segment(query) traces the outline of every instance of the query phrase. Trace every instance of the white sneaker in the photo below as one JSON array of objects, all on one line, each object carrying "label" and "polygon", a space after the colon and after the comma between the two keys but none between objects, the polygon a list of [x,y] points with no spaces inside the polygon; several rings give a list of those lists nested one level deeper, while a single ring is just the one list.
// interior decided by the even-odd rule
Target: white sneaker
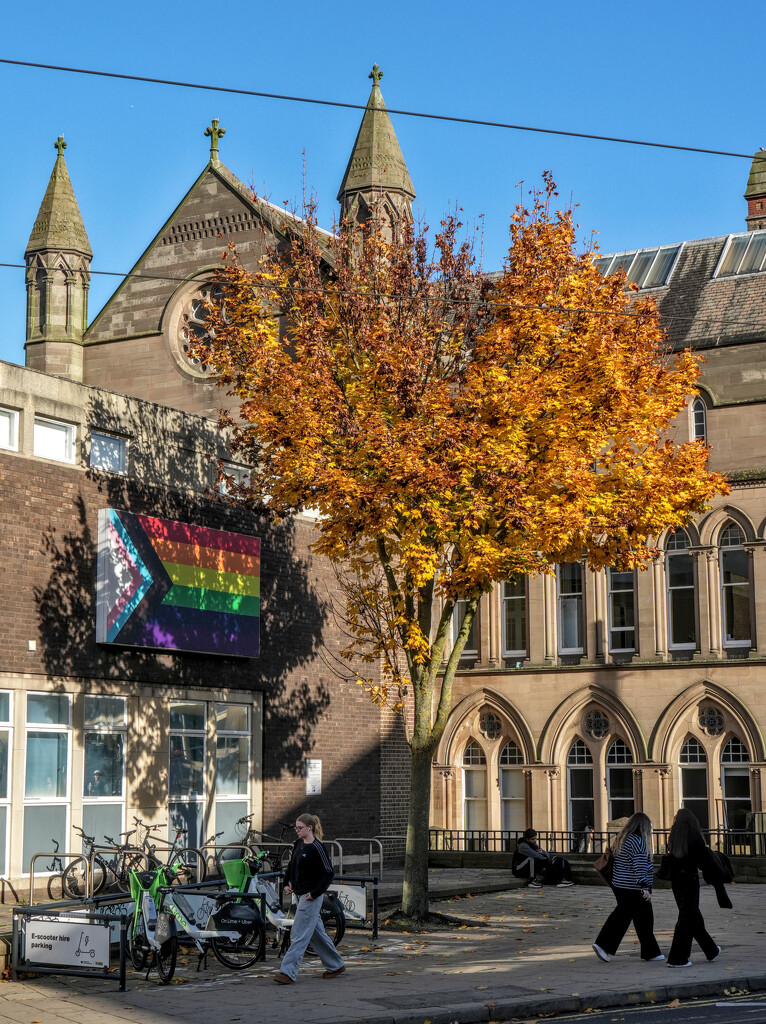
[{"label": "white sneaker", "polygon": [[692,967],[692,961],[688,961],[684,964],[676,964],[668,963],[668,968],[681,968]]},{"label": "white sneaker", "polygon": [[607,963],[610,962],[610,955],[605,952],[600,946],[593,942],[592,947],[598,958],[602,961]]},{"label": "white sneaker", "polygon": [[533,880],[529,882],[528,887],[533,888],[542,888],[542,883],[538,881],[534,880]]},{"label": "white sneaker", "polygon": [[647,962],[665,961],[665,955],[661,953],[654,957],[650,958],[646,958]]},{"label": "white sneaker", "polygon": [[569,887],[574,885],[574,882],[570,880],[564,880],[559,883],[557,883],[557,887]]}]

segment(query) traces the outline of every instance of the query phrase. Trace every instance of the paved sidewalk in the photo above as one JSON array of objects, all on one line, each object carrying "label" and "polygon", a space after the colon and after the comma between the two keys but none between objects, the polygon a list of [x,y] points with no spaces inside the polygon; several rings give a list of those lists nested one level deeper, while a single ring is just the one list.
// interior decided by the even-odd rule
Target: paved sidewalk
[{"label": "paved sidewalk", "polygon": [[[702,909],[709,929],[724,950],[718,960],[709,964],[694,948],[692,969],[670,969],[663,963],[642,963],[633,933],[628,934],[617,957],[603,965],[589,946],[613,904],[612,893],[604,886],[539,889],[516,888],[481,894],[478,889],[508,884],[507,872],[431,870],[431,893],[459,888],[473,894],[434,903],[432,908],[461,918],[475,927],[459,927],[446,932],[407,935],[383,930],[375,942],[367,932],[349,931],[341,948],[348,965],[347,974],[328,982],[321,978],[321,967],[304,964],[297,985],[286,987],[275,985],[271,977],[280,965],[271,949],[266,962],[240,975],[210,962],[207,972],[195,973],[196,957],[180,957],[176,983],[161,987],[154,972],[146,982],[143,975],[129,974],[127,993],[119,993],[115,983],[77,979],[33,979],[0,985],[0,1019],[18,1024],[122,1024],[126,1022],[204,1024],[240,1021],[276,1024],[309,1016],[317,1024],[403,1024],[527,1020],[535,1015],[715,994],[724,996],[766,988],[766,886],[731,885],[732,911],[719,910],[712,889],[702,887]],[[656,932],[664,953],[668,951],[676,909],[669,890],[655,893]],[[383,899],[396,892],[397,878],[391,877],[382,888]]]}]

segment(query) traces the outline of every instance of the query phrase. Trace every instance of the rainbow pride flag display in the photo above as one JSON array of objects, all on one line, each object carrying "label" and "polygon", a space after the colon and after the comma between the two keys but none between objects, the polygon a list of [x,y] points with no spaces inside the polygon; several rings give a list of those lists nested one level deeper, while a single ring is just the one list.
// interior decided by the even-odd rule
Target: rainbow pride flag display
[{"label": "rainbow pride flag display", "polygon": [[110,509],[99,511],[96,638],[99,643],[249,657],[259,656],[260,574],[260,538]]}]

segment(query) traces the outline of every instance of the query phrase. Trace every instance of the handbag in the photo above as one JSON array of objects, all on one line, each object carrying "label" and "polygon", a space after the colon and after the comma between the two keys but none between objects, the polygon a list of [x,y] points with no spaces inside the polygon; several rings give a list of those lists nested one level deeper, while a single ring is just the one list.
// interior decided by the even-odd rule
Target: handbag
[{"label": "handbag", "polygon": [[607,848],[600,856],[596,858],[593,865],[594,869],[601,878],[607,885],[611,885],[614,867],[614,858],[611,849]]}]

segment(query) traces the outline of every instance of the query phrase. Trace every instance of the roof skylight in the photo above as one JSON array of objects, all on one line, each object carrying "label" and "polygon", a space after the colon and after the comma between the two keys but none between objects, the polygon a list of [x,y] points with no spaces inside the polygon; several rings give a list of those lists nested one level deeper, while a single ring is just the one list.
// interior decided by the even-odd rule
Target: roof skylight
[{"label": "roof skylight", "polygon": [[680,245],[675,245],[648,249],[644,249],[603,256],[596,259],[596,265],[603,276],[608,276],[623,268],[626,272],[628,280],[642,289],[661,287],[667,283],[681,247]]},{"label": "roof skylight", "polygon": [[759,272],[766,269],[766,231],[751,231],[743,234],[730,235],[724,247],[719,263],[713,276],[719,278]]}]

